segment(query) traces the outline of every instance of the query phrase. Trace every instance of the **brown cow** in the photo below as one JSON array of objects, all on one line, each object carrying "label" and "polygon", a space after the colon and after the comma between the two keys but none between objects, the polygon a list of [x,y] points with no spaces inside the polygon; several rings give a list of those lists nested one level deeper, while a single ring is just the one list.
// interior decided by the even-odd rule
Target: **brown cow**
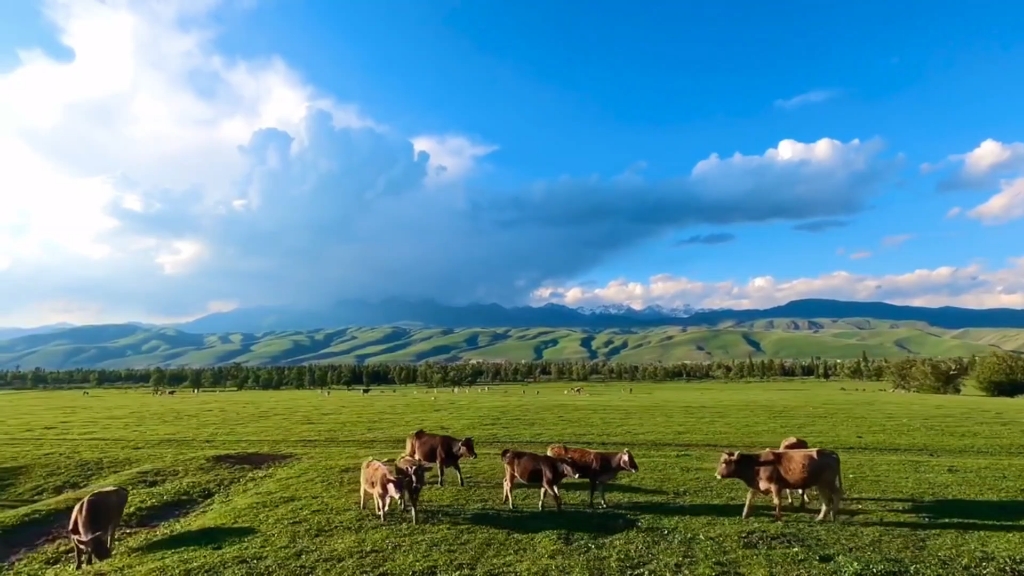
[{"label": "brown cow", "polygon": [[804,489],[816,487],[823,507],[817,519],[822,521],[827,514],[835,522],[835,511],[839,506],[842,495],[840,463],[839,457],[834,451],[818,448],[799,450],[766,450],[760,453],[742,453],[726,452],[722,454],[716,474],[717,479],[737,478],[743,481],[749,489],[742,517],[749,518],[754,497],[757,493],[771,494],[775,508],[775,519],[781,521],[781,495],[783,489]]},{"label": "brown cow", "polygon": [[83,553],[86,558],[86,564],[91,565],[94,557],[101,562],[111,557],[115,539],[115,532],[121,520],[128,498],[128,491],[122,487],[107,487],[93,492],[84,497],[73,509],[68,531],[74,547],[76,571],[81,568]]},{"label": "brown cow", "polygon": [[419,460],[410,456],[401,456],[395,464],[395,475],[401,482],[402,488],[400,501],[403,509],[410,508],[413,524],[417,523],[417,509],[420,493],[425,484],[425,474],[431,468]]},{"label": "brown cow", "polygon": [[375,512],[379,514],[382,522],[385,522],[385,514],[392,499],[401,499],[402,483],[390,469],[381,461],[371,458],[362,464],[360,483],[360,508],[365,510],[365,497],[367,493],[372,495],[375,505]]},{"label": "brown cow", "polygon": [[548,447],[546,455],[558,458],[564,458],[570,461],[578,474],[578,478],[586,478],[590,484],[590,507],[593,507],[595,488],[599,489],[602,508],[607,506],[605,495],[605,484],[615,479],[620,471],[638,472],[638,466],[633,456],[629,450],[625,449],[621,452],[605,452],[595,451],[583,448],[570,448],[561,444],[556,444]]},{"label": "brown cow", "polygon": [[[778,450],[808,449],[810,447],[807,441],[798,437],[788,437],[781,442]],[[806,490],[801,489],[797,491],[800,497],[799,506],[801,509],[805,507],[806,501]],[[791,506],[793,504],[792,491],[787,489],[786,492],[788,502]]]},{"label": "brown cow", "polygon": [[561,500],[558,490],[558,484],[566,477],[578,478],[579,476],[569,460],[535,453],[505,449],[501,454],[505,472],[503,498],[503,504],[507,499],[510,509],[514,509],[511,493],[514,481],[517,479],[526,484],[541,484],[541,496],[538,509],[543,510],[545,495],[550,493],[556,504],[556,510],[561,511]]},{"label": "brown cow", "polygon": [[464,486],[464,479],[459,462],[462,457],[477,458],[472,437],[467,437],[461,440],[452,436],[429,433],[419,428],[407,437],[404,456],[412,456],[427,464],[436,464],[439,476],[437,485],[442,486],[445,468],[453,468],[457,473],[460,486]]}]

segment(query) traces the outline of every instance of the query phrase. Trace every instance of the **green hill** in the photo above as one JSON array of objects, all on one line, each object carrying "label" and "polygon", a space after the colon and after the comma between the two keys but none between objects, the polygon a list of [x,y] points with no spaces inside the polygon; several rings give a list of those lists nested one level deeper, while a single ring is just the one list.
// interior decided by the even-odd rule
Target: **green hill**
[{"label": "green hill", "polygon": [[149,366],[208,366],[235,362],[256,365],[326,362],[400,362],[484,360],[607,360],[627,362],[669,362],[740,358],[806,358],[814,356],[836,359],[856,358],[865,353],[874,358],[894,358],[904,356],[966,356],[1000,350],[1024,352],[1024,330],[980,329],[943,330],[917,322],[900,322],[861,318],[834,320],[761,320],[711,328],[666,327],[638,330],[626,329],[592,330],[541,328],[460,329],[387,327],[199,335],[168,328],[151,329],[132,325],[83,326],[44,334],[34,334],[0,342],[0,368],[32,368],[63,369],[85,367],[121,368]]}]

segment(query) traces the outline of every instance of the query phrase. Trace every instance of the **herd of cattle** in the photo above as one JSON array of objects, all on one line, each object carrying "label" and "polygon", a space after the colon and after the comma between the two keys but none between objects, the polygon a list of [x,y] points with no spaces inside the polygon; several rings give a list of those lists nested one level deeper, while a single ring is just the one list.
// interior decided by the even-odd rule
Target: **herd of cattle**
[{"label": "herd of cattle", "polygon": [[[799,507],[804,508],[808,489],[817,489],[822,508],[817,520],[828,518],[834,521],[843,493],[840,459],[836,451],[810,447],[804,439],[789,437],[781,443],[780,448],[748,453],[724,452],[720,457],[716,478],[738,478],[749,488],[741,518],[749,518],[755,494],[767,494],[773,498],[776,520],[781,520],[782,495],[785,491],[789,502],[793,504],[792,491],[799,494]],[[366,496],[370,494],[382,523],[392,500],[397,500],[403,510],[411,511],[412,522],[416,523],[416,510],[427,472],[436,464],[439,486],[443,485],[445,469],[450,468],[457,473],[460,486],[465,485],[460,464],[462,458],[476,459],[473,439],[430,433],[420,429],[407,436],[405,452],[395,460],[369,459],[362,464],[360,479],[360,508],[365,509]],[[621,472],[639,472],[637,462],[630,451],[608,452],[552,444],[545,454],[506,449],[500,453],[504,467],[503,500],[513,509],[512,490],[515,481],[541,487],[539,509],[543,510],[546,495],[551,496],[560,511],[562,504],[558,486],[566,478],[586,479],[590,485],[590,508],[594,505],[595,490],[600,494],[601,507],[607,507],[603,488]],[[87,564],[111,557],[115,534],[128,500],[128,491],[122,487],[109,487],[92,492],[80,501],[73,510],[68,532],[74,546],[76,570],[81,567],[83,555]]]}]

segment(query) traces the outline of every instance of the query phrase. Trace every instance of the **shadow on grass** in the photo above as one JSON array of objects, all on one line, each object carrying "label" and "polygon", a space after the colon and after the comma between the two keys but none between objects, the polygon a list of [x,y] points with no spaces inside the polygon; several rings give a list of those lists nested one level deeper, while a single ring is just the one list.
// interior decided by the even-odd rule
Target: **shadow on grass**
[{"label": "shadow on grass", "polygon": [[28,499],[10,499],[8,500],[0,499],[0,509],[14,509],[33,504],[36,501]]},{"label": "shadow on grass", "polygon": [[1024,524],[1011,524],[988,522],[954,521],[931,522],[893,521],[879,521],[877,522],[867,522],[859,525],[889,528],[895,528],[926,531],[949,530],[998,533],[1024,533]]},{"label": "shadow on grass", "polygon": [[661,502],[626,502],[612,506],[616,509],[631,513],[666,516],[693,517],[718,517],[725,518],[738,517],[742,514],[743,504],[712,504],[696,503],[692,504]]},{"label": "shadow on grass", "polygon": [[936,500],[915,502],[910,503],[910,507],[902,512],[920,516],[933,520],[951,520],[975,522],[1019,522],[1024,521],[1024,501],[1015,501],[951,499]]},{"label": "shadow on grass", "polygon": [[597,512],[565,509],[561,511],[532,509],[534,510],[515,510],[474,512],[466,515],[453,518],[456,522],[524,534],[534,534],[551,531],[570,531],[576,533],[610,536],[624,532],[633,528],[637,525],[636,521],[623,513],[606,510]]},{"label": "shadow on grass", "polygon": [[175,550],[186,548],[204,548],[216,550],[244,539],[256,533],[254,528],[247,526],[233,526],[229,527],[208,527],[185,531],[163,537],[148,543],[142,549],[147,552],[153,552]]},{"label": "shadow on grass", "polygon": [[[670,493],[666,491],[640,487],[627,484],[622,484],[610,483],[605,485],[605,491],[606,495],[619,493],[630,494],[665,495]],[[566,481],[559,485],[560,492],[583,492],[585,495],[589,493],[589,482],[585,481]],[[599,501],[599,492],[595,488],[595,502]]]}]

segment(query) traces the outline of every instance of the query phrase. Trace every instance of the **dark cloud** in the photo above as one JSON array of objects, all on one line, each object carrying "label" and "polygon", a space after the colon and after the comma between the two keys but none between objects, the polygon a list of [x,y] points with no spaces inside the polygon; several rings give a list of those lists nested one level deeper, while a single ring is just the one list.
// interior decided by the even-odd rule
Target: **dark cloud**
[{"label": "dark cloud", "polygon": [[713,233],[704,235],[694,235],[676,242],[675,246],[683,246],[699,244],[708,245],[713,245],[727,243],[734,241],[736,236],[730,233]]},{"label": "dark cloud", "polygon": [[[689,226],[832,217],[857,214],[892,172],[892,163],[877,158],[877,142],[787,144],[786,155],[709,157],[684,178],[647,181],[631,172],[617,178],[565,179],[538,184],[526,190],[474,188],[459,190],[423,186],[429,160],[425,152],[415,153],[411,142],[371,129],[334,128],[327,113],[310,113],[298,138],[276,129],[259,130],[240,151],[249,165],[235,199],[212,201],[194,192],[144,191],[148,204],[157,208],[142,212],[111,206],[111,214],[121,222],[112,239],[123,244],[155,239],[146,261],[177,240],[201,242],[206,254],[187,274],[163,275],[156,265],[132,273],[133,283],[124,283],[119,298],[141,300],[165,314],[184,307],[185,301],[237,300],[244,304],[320,304],[351,297],[430,297],[449,302],[488,301],[521,302],[540,284],[580,276],[612,256],[652,238]],[[732,234],[719,233],[693,237],[683,242],[713,244],[732,241]]]},{"label": "dark cloud", "polygon": [[793,226],[793,230],[812,233],[819,233],[830,229],[847,227],[851,222],[847,220],[833,219],[820,219],[799,223]]}]

